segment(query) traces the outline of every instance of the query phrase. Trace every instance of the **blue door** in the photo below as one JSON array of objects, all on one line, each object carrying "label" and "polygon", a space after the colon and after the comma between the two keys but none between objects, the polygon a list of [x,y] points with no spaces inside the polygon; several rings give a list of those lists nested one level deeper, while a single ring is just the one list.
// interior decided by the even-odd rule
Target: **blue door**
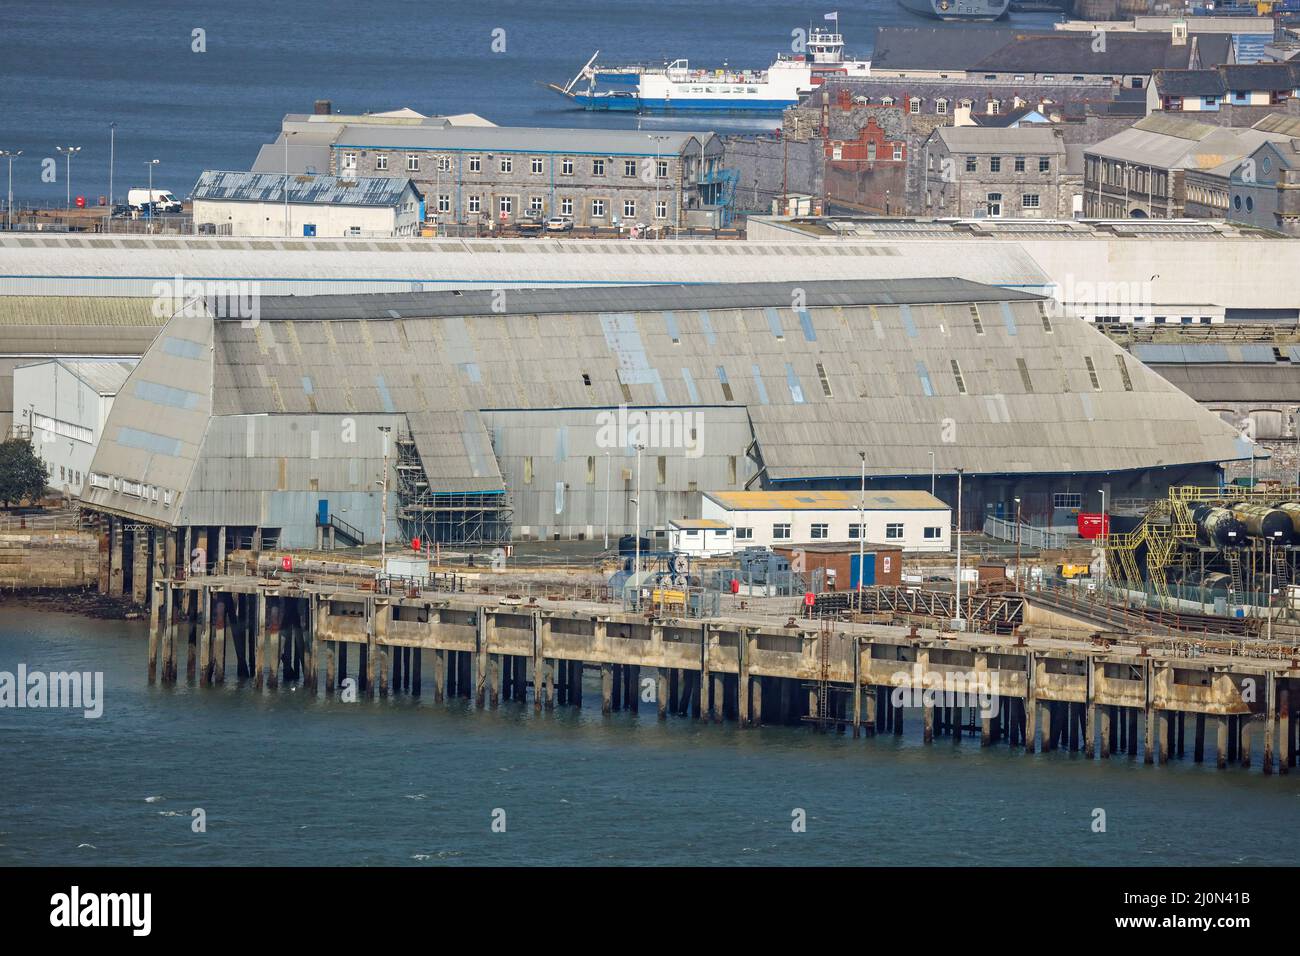
[{"label": "blue door", "polygon": [[851,563],[850,590],[856,590],[859,586],[860,567],[864,566],[865,570],[862,574],[862,587],[874,586],[875,580],[875,554],[867,553],[862,556],[861,566],[859,560],[859,555],[855,554],[851,555]]}]

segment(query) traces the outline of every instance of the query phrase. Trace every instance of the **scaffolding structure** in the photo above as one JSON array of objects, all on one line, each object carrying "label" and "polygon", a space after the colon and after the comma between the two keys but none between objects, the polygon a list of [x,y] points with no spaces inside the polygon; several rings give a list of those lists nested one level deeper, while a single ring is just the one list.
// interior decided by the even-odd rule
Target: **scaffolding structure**
[{"label": "scaffolding structure", "polygon": [[397,515],[403,540],[419,539],[424,545],[449,544],[471,546],[494,546],[507,544],[511,539],[513,514],[510,498],[505,492],[477,492],[445,493],[432,491],[414,439],[410,434],[396,439]]},{"label": "scaffolding structure", "polygon": [[1115,585],[1154,594],[1162,607],[1174,605],[1176,600],[1188,600],[1185,588],[1176,586],[1196,575],[1197,582],[1203,582],[1207,573],[1220,572],[1229,578],[1228,594],[1233,604],[1269,604],[1267,595],[1283,584],[1300,584],[1300,548],[1292,546],[1279,547],[1259,538],[1247,537],[1243,546],[1222,548],[1201,540],[1193,516],[1195,507],[1202,505],[1226,508],[1244,504],[1275,506],[1276,502],[1300,500],[1300,487],[1245,488],[1178,486],[1169,489],[1168,498],[1151,503],[1139,524],[1130,531],[1107,534],[1104,540],[1106,574]]}]

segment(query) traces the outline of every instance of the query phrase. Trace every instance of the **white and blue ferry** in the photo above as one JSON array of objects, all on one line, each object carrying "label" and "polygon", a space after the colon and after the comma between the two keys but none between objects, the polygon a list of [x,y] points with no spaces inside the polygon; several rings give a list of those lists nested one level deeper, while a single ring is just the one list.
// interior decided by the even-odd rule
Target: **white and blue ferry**
[{"label": "white and blue ferry", "polygon": [[659,67],[629,66],[606,68],[596,64],[598,52],[566,86],[549,85],[588,111],[621,111],[651,113],[690,112],[779,112],[797,103],[800,96],[832,78],[868,76],[870,72],[870,61],[844,59],[844,40],[838,32],[811,31],[804,54],[778,57],[766,70],[695,69],[683,58]]}]

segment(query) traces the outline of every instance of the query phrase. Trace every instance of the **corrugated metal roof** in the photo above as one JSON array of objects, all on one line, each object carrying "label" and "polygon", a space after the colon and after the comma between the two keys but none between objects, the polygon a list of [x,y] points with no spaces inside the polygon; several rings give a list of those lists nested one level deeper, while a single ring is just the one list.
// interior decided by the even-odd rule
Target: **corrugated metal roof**
[{"label": "corrugated metal roof", "polygon": [[715,530],[727,530],[733,528],[729,523],[715,519],[695,519],[681,518],[679,519],[672,519],[668,522],[671,526],[686,529]]},{"label": "corrugated metal roof", "polygon": [[59,360],[62,365],[101,395],[116,395],[120,390],[137,363],[133,360]]},{"label": "corrugated metal roof", "polygon": [[863,507],[867,510],[949,510],[949,506],[928,492],[911,490],[893,491],[869,491],[865,497],[865,506],[860,492],[836,491],[730,491],[706,492],[705,496],[728,510],[735,511],[786,510],[828,510],[855,511]]},{"label": "corrugated metal roof", "polygon": [[[367,177],[348,179],[332,176],[299,174],[288,177],[288,201],[292,204],[317,204],[388,207],[400,204],[413,187],[408,179],[393,177]],[[232,202],[284,202],[286,178],[283,174],[209,170],[202,173],[191,193],[193,200]]]}]

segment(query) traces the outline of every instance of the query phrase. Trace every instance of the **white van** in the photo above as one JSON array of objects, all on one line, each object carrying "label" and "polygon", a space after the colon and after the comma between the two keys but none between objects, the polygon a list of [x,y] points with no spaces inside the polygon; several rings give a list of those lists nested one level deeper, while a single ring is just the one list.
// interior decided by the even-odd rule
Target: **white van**
[{"label": "white van", "polygon": [[157,212],[182,212],[183,204],[169,191],[157,189],[152,190],[152,201],[150,195],[151,191],[146,188],[134,188],[129,190],[127,199],[128,205],[132,210],[143,210],[152,202]]}]

